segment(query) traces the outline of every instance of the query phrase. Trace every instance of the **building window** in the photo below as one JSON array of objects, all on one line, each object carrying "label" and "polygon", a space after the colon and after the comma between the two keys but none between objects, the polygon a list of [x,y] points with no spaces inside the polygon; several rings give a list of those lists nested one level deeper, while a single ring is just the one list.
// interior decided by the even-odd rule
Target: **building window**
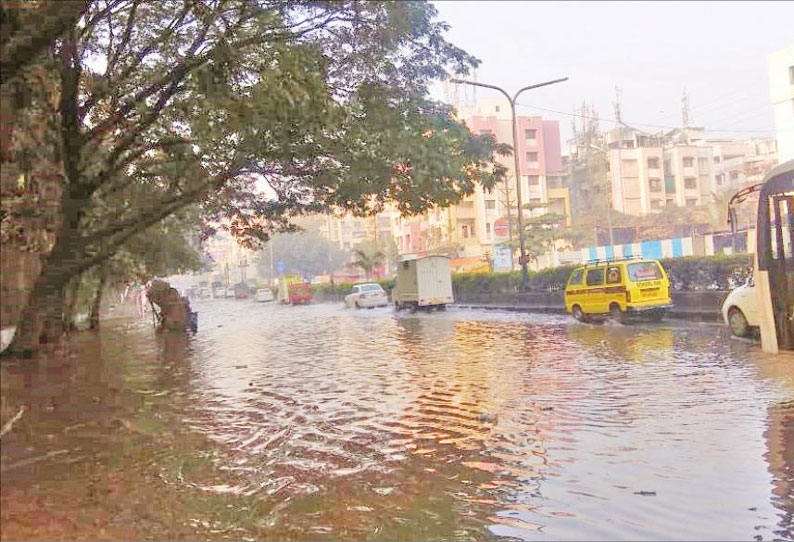
[{"label": "building window", "polygon": [[651,200],[651,208],[656,209],[662,209],[664,206],[664,200],[658,199],[653,199],[655,200]]},{"label": "building window", "polygon": [[713,160],[715,164],[719,164],[721,161],[721,157],[719,156],[714,156]]},{"label": "building window", "polygon": [[491,223],[487,222],[486,223],[486,234],[489,239],[490,239],[491,235]]},{"label": "building window", "polygon": [[467,225],[462,225],[462,237],[464,238],[468,238],[469,236],[469,229]]},{"label": "building window", "polygon": [[730,178],[733,182],[734,181],[739,179],[739,172],[735,170],[730,172]]},{"label": "building window", "polygon": [[649,169],[658,169],[659,167],[659,158],[653,157],[655,158],[648,158],[647,164]]},{"label": "building window", "polygon": [[687,177],[689,178],[685,178],[684,182],[685,188],[686,190],[690,190],[697,189],[697,183],[695,178]]},{"label": "building window", "polygon": [[690,168],[694,166],[694,159],[691,157],[684,157],[683,160],[683,166],[686,168]]},{"label": "building window", "polygon": [[500,112],[500,106],[496,105],[498,106],[495,106],[495,112],[498,112],[496,113]]},{"label": "building window", "polygon": [[661,192],[662,190],[662,183],[661,179],[657,178],[652,178],[650,179],[649,180],[649,187],[651,192]]},{"label": "building window", "polygon": [[526,158],[529,163],[532,164],[532,163],[537,164],[538,158],[538,153],[536,152],[527,152],[526,154]]},{"label": "building window", "polygon": [[494,200],[485,200],[485,208],[490,210],[491,209],[495,209],[496,207],[496,201]]},{"label": "building window", "polygon": [[686,200],[686,206],[689,207],[695,207],[697,204],[697,199],[689,198],[687,199]]},{"label": "building window", "polygon": [[707,158],[699,158],[698,161],[698,167],[701,172],[701,173],[705,173],[708,169],[709,164]]},{"label": "building window", "polygon": [[531,186],[538,186],[539,184],[539,176],[537,175],[532,175],[528,176],[528,184]]},{"label": "building window", "polygon": [[536,130],[534,129],[526,129],[525,132],[525,139],[529,141],[534,141],[536,138]]},{"label": "building window", "polygon": [[666,203],[667,206],[674,206],[675,204],[674,199],[672,198],[667,198]]},{"label": "building window", "polygon": [[720,174],[716,176],[716,182],[718,186],[721,186],[723,184],[724,180],[724,175],[722,174]]},{"label": "building window", "polygon": [[666,173],[670,173],[672,172],[672,168],[671,161],[669,160],[665,160],[664,163],[664,169]]}]

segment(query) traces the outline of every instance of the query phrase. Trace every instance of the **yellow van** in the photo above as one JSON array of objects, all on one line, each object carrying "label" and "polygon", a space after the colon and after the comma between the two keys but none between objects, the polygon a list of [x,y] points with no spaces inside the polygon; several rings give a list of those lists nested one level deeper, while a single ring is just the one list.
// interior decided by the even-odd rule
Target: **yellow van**
[{"label": "yellow van", "polygon": [[566,311],[572,314],[578,321],[586,321],[592,316],[612,316],[615,320],[624,321],[629,314],[646,316],[652,319],[661,319],[666,311],[672,307],[669,280],[661,264],[656,260],[626,259],[628,260],[597,261],[576,269],[570,275],[565,292]]}]

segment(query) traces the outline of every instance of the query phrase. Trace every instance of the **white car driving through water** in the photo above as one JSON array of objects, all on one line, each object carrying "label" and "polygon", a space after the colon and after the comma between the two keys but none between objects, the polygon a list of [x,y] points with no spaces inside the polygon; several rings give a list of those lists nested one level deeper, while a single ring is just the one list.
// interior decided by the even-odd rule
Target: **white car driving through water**
[{"label": "white car driving through water", "polygon": [[760,325],[759,317],[758,296],[752,278],[749,278],[745,284],[736,288],[729,293],[722,306],[722,315],[725,322],[729,327],[733,335],[740,337],[744,337],[749,335],[753,329]]},{"label": "white car driving through water", "polygon": [[351,291],[344,299],[346,307],[353,308],[368,308],[388,306],[388,296],[381,286],[376,283],[367,283],[354,286]]}]

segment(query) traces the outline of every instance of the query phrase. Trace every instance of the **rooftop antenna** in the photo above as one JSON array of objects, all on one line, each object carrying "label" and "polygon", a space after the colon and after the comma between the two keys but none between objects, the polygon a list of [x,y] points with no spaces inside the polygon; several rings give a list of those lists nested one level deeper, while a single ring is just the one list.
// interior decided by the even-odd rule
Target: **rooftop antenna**
[{"label": "rooftop antenna", "polygon": [[622,91],[617,85],[615,88],[616,101],[613,104],[616,121],[620,124],[622,124],[621,112],[622,96]]},{"label": "rooftop antenna", "polygon": [[682,123],[684,128],[687,128],[689,125],[689,98],[687,93],[686,88],[684,88],[682,98]]}]

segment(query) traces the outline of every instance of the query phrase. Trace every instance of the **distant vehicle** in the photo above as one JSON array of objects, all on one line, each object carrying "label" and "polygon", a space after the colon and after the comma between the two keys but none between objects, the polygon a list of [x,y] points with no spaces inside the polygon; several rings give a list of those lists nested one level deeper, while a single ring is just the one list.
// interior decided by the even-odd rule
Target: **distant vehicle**
[{"label": "distant vehicle", "polygon": [[304,281],[301,277],[295,276],[288,276],[279,278],[278,299],[281,304],[306,304],[310,302],[312,298],[311,289],[311,284]]},{"label": "distant vehicle", "polygon": [[403,261],[398,264],[396,282],[392,296],[396,310],[406,308],[412,310],[437,308],[442,311],[448,304],[454,303],[449,257],[444,256],[429,256],[416,259]]},{"label": "distant vehicle", "polygon": [[248,299],[250,296],[250,291],[248,286],[245,282],[241,282],[234,285],[233,289],[234,293],[234,297],[238,299]]},{"label": "distant vehicle", "polygon": [[367,283],[353,286],[352,290],[344,299],[345,305],[349,308],[370,308],[388,306],[388,295],[378,283]]},{"label": "distant vehicle", "polygon": [[725,322],[729,327],[733,335],[740,337],[745,337],[751,334],[752,330],[760,325],[760,317],[758,303],[758,295],[752,277],[745,284],[736,288],[729,293],[722,306],[721,312]]},{"label": "distant vehicle", "polygon": [[269,302],[274,300],[274,296],[272,290],[268,288],[263,288],[257,290],[254,298],[256,302]]},{"label": "distant vehicle", "polygon": [[203,299],[206,299],[212,297],[212,293],[209,287],[201,287],[199,291],[199,297]]},{"label": "distant vehicle", "polygon": [[656,260],[647,260],[617,259],[609,261],[597,261],[574,270],[569,277],[565,292],[566,311],[571,313],[576,320],[587,321],[592,317],[611,316],[614,320],[625,321],[628,315],[645,316],[659,321],[672,306],[670,294],[670,282],[661,264]]},{"label": "distant vehicle", "polygon": [[225,292],[224,297],[229,298],[234,298],[235,296],[235,291],[233,287],[229,287],[225,289]]}]

